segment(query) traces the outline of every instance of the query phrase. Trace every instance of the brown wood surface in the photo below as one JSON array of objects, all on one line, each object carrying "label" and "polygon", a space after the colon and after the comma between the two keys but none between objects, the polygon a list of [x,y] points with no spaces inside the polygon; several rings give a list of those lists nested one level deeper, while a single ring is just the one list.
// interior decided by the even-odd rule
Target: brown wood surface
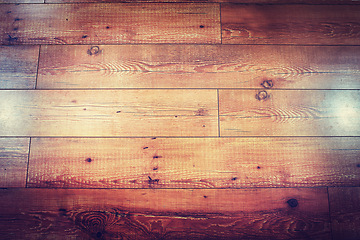
[{"label": "brown wood surface", "polygon": [[195,4],[183,3],[179,4],[163,3],[138,4],[125,3],[121,4],[41,4],[3,5],[0,9],[0,44],[108,44],[131,43],[220,43],[220,16],[219,4]]},{"label": "brown wood surface", "polygon": [[91,90],[87,91],[81,90],[56,91],[46,90],[42,91],[32,90],[24,91],[11,90],[7,91],[0,91],[0,110],[2,114],[0,124],[4,127],[0,128],[0,136],[133,136],[218,136],[218,122],[217,95],[216,90],[194,90],[190,91],[182,90]]},{"label": "brown wood surface", "polygon": [[308,90],[304,91],[298,90],[270,90],[265,88],[257,90],[219,90],[219,104],[220,126],[221,136],[360,136],[359,122],[360,116],[360,91],[350,90],[345,91],[337,90]]},{"label": "brown wood surface", "polygon": [[259,88],[264,81],[272,81],[273,88],[310,89],[360,89],[360,47],[356,46],[323,47],[305,46],[252,46],[218,45],[136,45],[111,46],[101,45],[72,46],[42,46],[41,50],[37,88],[42,89],[87,88]]},{"label": "brown wood surface", "polygon": [[29,138],[0,138],[0,188],[13,187],[25,187],[28,162],[29,144]]},{"label": "brown wood surface", "polygon": [[0,46],[0,89],[34,89],[35,87],[36,78],[39,52],[39,46]]},{"label": "brown wood surface", "polygon": [[[341,240],[345,239],[350,240],[356,240],[360,239],[360,188],[329,188],[329,196],[331,216],[331,221],[333,236],[333,240]],[[360,166],[358,163],[358,167],[360,171]]]},{"label": "brown wood surface", "polygon": [[[337,4],[335,5],[344,4],[359,4],[360,2],[356,0],[45,0],[46,3],[77,3],[92,2],[99,3],[110,2],[114,3],[121,2],[193,2],[210,3],[214,2],[227,3],[254,4]],[[15,0],[1,0],[4,1],[17,1]]]},{"label": "brown wood surface", "polygon": [[229,44],[283,44],[348,45],[356,45],[360,44],[360,6],[320,5],[245,5],[223,4],[221,8],[222,38],[222,43]]},{"label": "brown wood surface", "polygon": [[[329,188],[330,214],[331,212],[331,223],[333,235],[333,240],[340,240],[344,239],[351,240],[355,240],[360,239],[360,204],[359,206],[360,198],[360,188]],[[358,167],[360,170],[360,166],[358,163]]]},{"label": "brown wood surface", "polygon": [[358,161],[360,154],[360,138],[354,138],[184,138],[159,138],[155,139],[147,138],[104,139],[74,138],[67,139],[61,138],[33,138],[31,144],[28,187],[83,188],[233,188],[256,187],[301,187],[338,186],[359,186],[360,180]]},{"label": "brown wood surface", "polygon": [[26,189],[0,190],[1,225],[0,230],[2,237],[22,239],[57,238],[104,239],[325,239],[329,239],[330,235],[327,194],[326,189],[266,189],[244,190],[184,190],[180,189],[164,190],[142,189],[96,190]]}]

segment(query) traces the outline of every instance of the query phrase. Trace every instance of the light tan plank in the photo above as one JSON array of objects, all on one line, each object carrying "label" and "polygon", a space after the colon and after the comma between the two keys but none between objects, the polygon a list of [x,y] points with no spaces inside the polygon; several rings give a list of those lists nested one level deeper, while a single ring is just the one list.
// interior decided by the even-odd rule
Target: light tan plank
[{"label": "light tan plank", "polygon": [[25,138],[0,138],[0,187],[25,187],[28,161],[29,139]]},{"label": "light tan plank", "polygon": [[38,239],[45,235],[47,239],[65,238],[69,239],[74,238],[86,239],[90,238],[113,239],[265,239],[329,239],[330,235],[329,224],[328,205],[326,189],[265,189],[243,190],[183,190],[179,189],[167,190],[138,190],[134,189],[106,190],[19,189],[17,190],[0,190],[0,200],[1,220],[0,231],[3,238],[31,239]]},{"label": "light tan plank", "polygon": [[359,169],[357,166],[360,155],[360,138],[354,138],[204,138],[158,138],[118,139],[50,138],[36,138],[32,140],[29,171],[28,187],[84,188],[233,188],[256,187],[300,187],[339,186],[358,186],[360,181]]},{"label": "light tan plank", "polygon": [[220,43],[220,17],[219,4],[165,4],[143,4],[124,4],[51,4],[33,5],[29,4],[23,5],[4,5],[0,10],[0,43],[5,44],[108,44],[131,43]]},{"label": "light tan plank", "polygon": [[[356,240],[360,239],[360,204],[359,206],[360,198],[360,188],[329,188],[329,201],[331,213],[331,222],[332,228],[333,240],[341,240],[345,239],[350,240]],[[358,167],[360,170],[360,166],[358,163]]]},{"label": "light tan plank", "polygon": [[339,91],[330,90],[316,91],[276,90],[260,89],[258,90],[220,90],[220,122],[221,136],[360,136],[360,91],[347,90]]},{"label": "light tan plank", "polygon": [[11,90],[7,91],[0,91],[0,111],[2,115],[0,119],[0,136],[218,136],[218,124],[217,95],[216,90],[92,90],[86,91],[80,90],[58,91],[22,91]]},{"label": "light tan plank", "polygon": [[0,46],[0,89],[34,89],[35,87],[37,69],[39,52],[39,46]]},{"label": "light tan plank", "polygon": [[137,45],[115,46],[42,46],[37,87],[41,89],[86,88],[235,88],[259,88],[264,81],[271,81],[274,88],[315,89],[360,89],[360,47],[351,47],[343,46],[339,47],[287,46],[269,46],[201,45]]},{"label": "light tan plank", "polygon": [[360,6],[332,5],[325,6],[321,5],[245,5],[223,4],[221,8],[222,36],[222,43],[229,44],[290,44],[343,45],[356,45],[360,44],[360,40],[359,36],[360,32]]}]

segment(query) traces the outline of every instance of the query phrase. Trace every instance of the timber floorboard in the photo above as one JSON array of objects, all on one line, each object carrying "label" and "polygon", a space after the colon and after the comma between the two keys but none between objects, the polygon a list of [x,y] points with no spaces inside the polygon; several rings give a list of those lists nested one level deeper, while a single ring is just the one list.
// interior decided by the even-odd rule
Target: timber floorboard
[{"label": "timber floorboard", "polygon": [[93,0],[0,0],[0,239],[141,239],[250,239],[273,240],[282,239],[359,240],[360,233],[360,1],[338,0]]}]

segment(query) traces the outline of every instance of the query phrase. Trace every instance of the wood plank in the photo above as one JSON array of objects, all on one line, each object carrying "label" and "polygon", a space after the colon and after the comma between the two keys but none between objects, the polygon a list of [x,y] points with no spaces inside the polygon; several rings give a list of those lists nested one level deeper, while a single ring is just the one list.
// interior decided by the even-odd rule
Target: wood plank
[{"label": "wood plank", "polygon": [[39,50],[39,46],[0,46],[0,89],[33,89],[35,88],[37,68],[38,62]]},{"label": "wood plank", "polygon": [[[356,0],[45,0],[46,3],[80,3],[89,2],[100,3],[109,2],[113,3],[126,2],[179,2],[198,2],[209,3],[213,2],[228,3],[255,4],[327,4],[325,5],[332,4],[359,4],[360,2]],[[9,1],[15,1],[13,0],[6,0]]]},{"label": "wood plank", "polygon": [[303,46],[261,46],[221,45],[166,45],[76,46],[42,46],[37,87],[42,89],[87,88],[259,88],[264,81],[271,81],[273,88],[310,89],[360,89],[360,47],[356,46],[325,47]]},{"label": "wood plank", "polygon": [[241,190],[188,190],[176,189],[168,190],[138,189],[98,190],[24,189],[14,189],[12,190],[0,190],[0,200],[1,220],[0,231],[3,238],[22,239],[38,239],[46,236],[47,239],[63,238],[70,239],[77,238],[86,239],[90,238],[113,239],[322,239],[326,240],[330,238],[327,193],[325,189],[263,189]]},{"label": "wood plank", "polygon": [[229,44],[288,44],[343,45],[356,45],[360,44],[360,14],[359,16],[360,6],[332,5],[252,5],[223,4],[221,8],[222,36],[222,43]]},{"label": "wood plank", "polygon": [[0,0],[0,4],[7,3],[13,3],[17,4],[24,3],[44,3],[45,0]]},{"label": "wood plank", "polygon": [[357,166],[360,155],[360,138],[335,138],[180,138],[136,138],[108,139],[100,138],[91,139],[79,138],[32,138],[28,183],[28,187],[67,188],[233,188],[256,187],[309,187],[332,186],[358,186],[360,181],[359,169]]},{"label": "wood plank", "polygon": [[221,136],[360,136],[360,92],[353,90],[278,90],[260,89],[258,90],[220,90],[219,103],[220,124]]},{"label": "wood plank", "polygon": [[[329,188],[329,201],[331,213],[331,224],[332,228],[333,240],[341,240],[345,239],[350,240],[356,240],[360,239],[360,204],[359,206],[360,198],[360,188]],[[358,163],[358,169],[360,166]]]},{"label": "wood plank", "polygon": [[192,4],[188,3],[174,4],[169,3],[151,4],[137,3],[131,4],[125,3],[121,4],[48,4],[34,5],[30,4],[20,5],[4,5],[0,10],[0,44],[109,44],[132,43],[220,43],[220,16],[219,4]]},{"label": "wood plank", "polygon": [[32,90],[22,91],[14,90],[0,91],[0,111],[2,115],[0,119],[0,136],[218,136],[218,120],[217,95],[216,90],[87,90],[46,91]]},{"label": "wood plank", "polygon": [[0,138],[0,188],[15,187],[25,187],[28,162],[29,139],[25,138]]}]

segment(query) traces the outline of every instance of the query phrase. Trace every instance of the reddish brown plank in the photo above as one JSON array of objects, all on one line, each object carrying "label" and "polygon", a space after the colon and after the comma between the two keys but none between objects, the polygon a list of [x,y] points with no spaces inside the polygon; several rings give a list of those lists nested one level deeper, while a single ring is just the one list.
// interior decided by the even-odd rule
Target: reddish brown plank
[{"label": "reddish brown plank", "polygon": [[311,44],[320,45],[356,45],[360,44],[360,6],[332,5],[252,5],[223,4],[221,8],[222,36],[222,43],[229,44]]},{"label": "reddish brown plank", "polygon": [[0,46],[0,89],[34,89],[35,87],[37,69],[39,52],[39,46]]},{"label": "reddish brown plank", "polygon": [[[356,0],[44,0],[48,3],[78,3],[91,2],[100,3],[109,2],[113,3],[126,2],[193,2],[210,3],[214,2],[227,3],[231,3],[254,4],[338,4],[359,4],[360,2]],[[3,0],[6,1],[17,1],[15,0]]]},{"label": "reddish brown plank", "polygon": [[126,136],[130,137],[143,136],[218,136],[218,124],[217,95],[216,90],[168,90],[53,90],[7,90],[0,91],[0,111],[2,115],[0,119],[0,136]]},{"label": "reddish brown plank", "polygon": [[221,136],[360,136],[359,120],[360,118],[360,92],[353,90],[309,90],[305,91],[301,90],[271,90],[263,88],[258,90],[219,90],[220,113],[220,124]]},{"label": "reddish brown plank", "polygon": [[219,4],[191,4],[183,3],[179,4],[163,3],[137,4],[123,3],[121,4],[49,4],[33,5],[29,4],[19,5],[4,5],[0,10],[0,43],[5,44],[109,44],[132,43],[220,43],[220,29]]},{"label": "reddish brown plank", "polygon": [[[333,238],[335,240],[341,240],[345,239],[350,240],[356,240],[360,239],[360,188],[329,188],[329,201],[331,213],[331,218]],[[360,164],[358,164],[358,168],[360,169]]]},{"label": "reddish brown plank", "polygon": [[85,239],[89,238],[116,239],[266,239],[329,239],[330,235],[329,226],[328,203],[326,189],[265,189],[243,190],[185,190],[181,189],[163,190],[142,189],[95,190],[22,189],[0,190],[0,200],[1,220],[0,231],[3,238],[29,239],[50,238],[78,238]]},{"label": "reddish brown plank", "polygon": [[141,138],[133,139],[129,138],[115,139],[94,138],[90,139],[82,138],[32,138],[28,183],[28,187],[85,188],[233,188],[256,187],[298,187],[341,186],[358,186],[360,181],[358,162],[360,155],[360,138],[337,138],[332,138],[180,138]]},{"label": "reddish brown plank", "polygon": [[29,139],[25,138],[0,138],[0,187],[6,188],[9,187],[25,187],[28,162]]},{"label": "reddish brown plank", "polygon": [[[350,46],[329,47],[301,46],[249,46],[227,45],[135,45],[112,46],[100,45],[98,46],[41,46],[41,52],[37,88],[42,89],[87,88],[260,88],[265,81],[271,81],[273,88],[310,89],[360,89],[360,47]],[[98,54],[91,54],[94,50]]]}]

